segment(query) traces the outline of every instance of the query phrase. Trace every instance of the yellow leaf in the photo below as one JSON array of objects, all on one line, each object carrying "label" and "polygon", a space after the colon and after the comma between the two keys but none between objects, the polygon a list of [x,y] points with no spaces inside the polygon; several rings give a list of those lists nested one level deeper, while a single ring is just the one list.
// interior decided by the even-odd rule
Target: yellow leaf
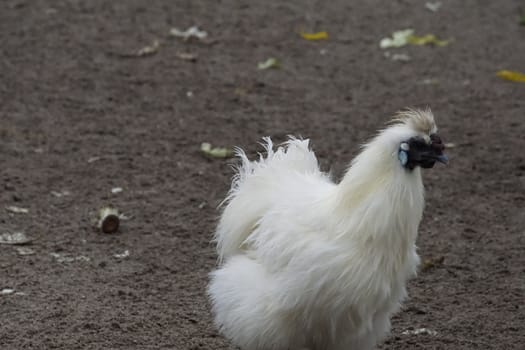
[{"label": "yellow leaf", "polygon": [[518,72],[506,70],[502,70],[497,72],[497,76],[503,79],[515,82],[518,82],[525,83],[525,74]]},{"label": "yellow leaf", "polygon": [[303,38],[310,41],[327,40],[328,38],[328,34],[326,31],[322,31],[320,32],[313,33],[309,33],[301,32],[300,34]]},{"label": "yellow leaf", "polygon": [[422,36],[412,35],[408,38],[408,42],[413,45],[419,45],[417,46],[431,44],[438,46],[445,46],[449,44],[449,40],[440,40],[433,34],[429,34]]}]

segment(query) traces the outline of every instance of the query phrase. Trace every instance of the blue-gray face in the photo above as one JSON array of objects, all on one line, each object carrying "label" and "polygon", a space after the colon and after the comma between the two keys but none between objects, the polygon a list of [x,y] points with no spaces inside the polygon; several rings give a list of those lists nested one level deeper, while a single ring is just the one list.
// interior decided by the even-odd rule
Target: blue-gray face
[{"label": "blue-gray face", "polygon": [[448,157],[443,152],[445,147],[440,137],[436,134],[432,134],[430,137],[431,142],[427,143],[422,137],[413,137],[406,141],[401,143],[398,154],[399,159],[402,166],[412,171],[417,166],[424,168],[432,168],[437,161],[445,164],[448,163]]}]

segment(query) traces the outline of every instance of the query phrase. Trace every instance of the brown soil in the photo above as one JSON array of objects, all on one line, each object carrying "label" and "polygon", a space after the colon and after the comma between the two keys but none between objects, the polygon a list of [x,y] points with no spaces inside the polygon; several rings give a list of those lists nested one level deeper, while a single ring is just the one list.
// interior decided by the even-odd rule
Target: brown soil
[{"label": "brown soil", "polygon": [[[226,193],[232,173],[228,161],[207,159],[198,152],[201,141],[224,146],[240,145],[255,155],[260,137],[270,135],[281,141],[288,133],[310,138],[324,168],[339,175],[362,143],[395,111],[406,106],[432,106],[445,140],[458,146],[449,150],[451,165],[426,171],[427,205],[418,243],[423,260],[444,258],[420,273],[409,285],[410,300],[393,320],[393,332],[381,349],[521,349],[525,341],[525,122],[525,85],[497,79],[495,72],[501,69],[525,71],[525,27],[519,27],[520,1],[445,1],[437,13],[428,12],[421,1],[199,1],[5,0],[0,6],[0,204],[30,209],[28,214],[0,210],[0,232],[24,231],[33,238],[32,255],[21,255],[15,246],[0,245],[0,289],[11,288],[16,293],[0,295],[0,349],[229,349],[228,343],[214,330],[205,296],[207,274],[217,261],[210,240],[218,215],[216,207]],[[406,63],[389,60],[378,46],[380,38],[405,27],[455,40],[447,47],[408,47],[391,51],[408,53],[413,60]],[[117,234],[101,234],[91,227],[97,209],[110,203],[127,215]],[[208,42],[183,42],[167,35],[173,26],[184,29],[197,23],[210,34]],[[306,42],[296,32],[326,30],[331,37],[325,42]],[[128,57],[157,38],[162,44],[153,56]],[[256,65],[271,56],[280,59],[282,69],[258,71]],[[402,331],[421,328],[435,330],[437,335],[403,335]],[[195,63],[178,58],[180,52],[198,55]],[[122,187],[122,193],[110,193],[113,187]],[[128,250],[129,257],[114,257]]]}]

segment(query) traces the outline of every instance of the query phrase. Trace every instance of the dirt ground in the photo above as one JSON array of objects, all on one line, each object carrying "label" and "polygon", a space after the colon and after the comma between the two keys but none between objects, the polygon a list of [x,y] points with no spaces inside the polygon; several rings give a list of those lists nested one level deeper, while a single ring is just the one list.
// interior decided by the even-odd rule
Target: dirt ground
[{"label": "dirt ground", "polygon": [[[36,240],[29,246],[0,245],[0,290],[13,289],[0,295],[0,349],[232,349],[213,327],[205,293],[208,273],[217,261],[210,241],[219,213],[215,208],[228,190],[232,173],[229,160],[204,158],[199,149],[201,142],[230,147],[238,144],[255,156],[261,136],[270,135],[279,141],[292,134],[309,138],[324,168],[339,176],[365,140],[380,128],[393,112],[407,106],[432,106],[444,140],[457,146],[448,150],[451,165],[426,171],[427,205],[418,242],[421,257],[439,262],[422,272],[409,284],[409,299],[394,320],[392,333],[380,349],[524,349],[525,332],[525,85],[501,80],[495,74],[500,68],[525,72],[525,27],[518,24],[525,7],[521,1],[444,1],[436,13],[426,9],[423,1],[305,1],[161,0],[155,1],[7,0],[0,3],[0,233],[22,231]],[[409,54],[410,62],[393,61],[378,46],[380,39],[403,28],[414,28],[418,34],[432,33],[454,42],[444,47],[406,47],[387,51]],[[110,203],[128,216],[117,235],[100,234],[91,225],[97,209]],[[183,29],[196,24],[210,34],[206,42],[184,41],[168,36],[172,27]],[[328,31],[330,40],[315,43],[300,38],[298,31]],[[133,58],[136,51],[157,39],[160,43],[157,53]],[[257,70],[257,63],[272,57],[279,59],[282,69]],[[402,332],[423,327],[438,333],[407,335]],[[11,213],[4,206],[27,208],[29,213]],[[196,61],[181,60],[180,53],[196,54]],[[111,193],[114,187],[122,187],[122,193]]]}]

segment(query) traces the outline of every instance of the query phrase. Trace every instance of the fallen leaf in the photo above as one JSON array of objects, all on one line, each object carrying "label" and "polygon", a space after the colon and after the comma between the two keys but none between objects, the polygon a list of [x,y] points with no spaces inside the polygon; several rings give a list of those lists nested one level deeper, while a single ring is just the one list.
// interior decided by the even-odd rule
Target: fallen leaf
[{"label": "fallen leaf", "polygon": [[380,48],[384,49],[393,47],[396,48],[402,47],[408,44],[419,46],[424,45],[430,44],[438,46],[445,46],[449,44],[451,40],[441,40],[437,38],[434,34],[428,34],[423,36],[419,36],[415,35],[413,29],[405,29],[403,30],[396,31],[392,33],[392,38],[383,38],[380,42]]},{"label": "fallen leaf", "polygon": [[10,212],[15,213],[21,213],[26,214],[30,211],[28,209],[15,206],[6,206],[5,209]]},{"label": "fallen leaf", "polygon": [[442,4],[440,1],[435,1],[437,2],[426,2],[425,4],[425,8],[432,12],[436,12],[441,8]]},{"label": "fallen leaf", "polygon": [[516,82],[525,83],[525,74],[519,72],[506,70],[501,70],[497,72],[497,76],[503,79],[510,81]]},{"label": "fallen leaf", "polygon": [[170,31],[170,35],[176,37],[182,38],[185,41],[190,40],[188,39],[195,38],[201,40],[205,39],[208,35],[207,32],[200,30],[197,26],[193,26],[184,31],[181,30],[176,28],[172,28]]},{"label": "fallen leaf", "polygon": [[234,152],[230,149],[228,148],[214,147],[212,148],[211,144],[206,142],[201,144],[201,151],[207,156],[214,158],[227,158],[232,156]]},{"label": "fallen leaf", "polygon": [[438,46],[440,47],[448,45],[450,42],[450,40],[441,40],[437,38],[434,34],[426,34],[428,35],[420,36],[412,35],[408,38],[408,42],[409,44],[418,46],[425,45],[429,44]]},{"label": "fallen leaf", "polygon": [[21,245],[27,244],[33,241],[32,240],[32,239],[28,237],[25,233],[21,232],[16,232],[12,233],[4,233],[0,235],[0,244]]},{"label": "fallen leaf", "polygon": [[421,271],[424,272],[443,264],[445,257],[443,256],[438,256],[440,257],[432,258],[424,260],[423,265],[422,263]]},{"label": "fallen leaf", "polygon": [[247,89],[243,88],[238,87],[240,88],[235,88],[234,90],[234,94],[238,96],[244,96],[248,94],[250,92]]},{"label": "fallen leaf", "polygon": [[325,31],[321,31],[319,32],[313,33],[309,33],[301,32],[300,35],[305,39],[311,41],[327,40],[328,38],[328,33]]},{"label": "fallen leaf", "polygon": [[272,68],[280,68],[280,64],[277,59],[273,58],[268,58],[266,61],[258,63],[258,66],[257,66],[259,70],[264,70]]}]

